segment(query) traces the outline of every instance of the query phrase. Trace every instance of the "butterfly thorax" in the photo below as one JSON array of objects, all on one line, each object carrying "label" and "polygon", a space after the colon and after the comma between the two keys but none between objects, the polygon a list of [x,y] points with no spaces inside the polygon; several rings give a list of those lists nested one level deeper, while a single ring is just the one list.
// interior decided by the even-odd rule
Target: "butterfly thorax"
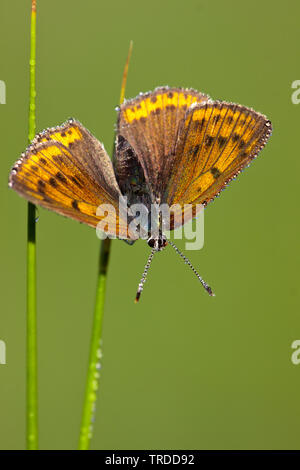
[{"label": "butterfly thorax", "polygon": [[137,204],[143,204],[150,208],[151,204],[151,190],[145,178],[144,171],[134,150],[122,135],[117,136],[115,165],[114,166],[116,177],[118,183],[122,194],[127,197],[128,205]]}]

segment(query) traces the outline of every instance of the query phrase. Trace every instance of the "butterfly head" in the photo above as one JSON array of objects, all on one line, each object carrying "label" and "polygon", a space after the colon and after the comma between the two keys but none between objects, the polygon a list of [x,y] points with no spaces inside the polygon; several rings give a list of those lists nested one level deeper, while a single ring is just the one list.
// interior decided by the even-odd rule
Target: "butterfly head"
[{"label": "butterfly head", "polygon": [[155,251],[159,251],[163,250],[166,246],[167,244],[167,240],[165,236],[166,235],[160,234],[159,236],[155,237],[150,237],[147,242],[149,246],[155,250]]}]

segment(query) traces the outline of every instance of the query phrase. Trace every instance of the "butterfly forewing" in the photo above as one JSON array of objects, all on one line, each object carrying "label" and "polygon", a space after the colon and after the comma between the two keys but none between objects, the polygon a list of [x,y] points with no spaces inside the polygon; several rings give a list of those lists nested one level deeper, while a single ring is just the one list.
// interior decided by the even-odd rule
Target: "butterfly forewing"
[{"label": "butterfly forewing", "polygon": [[116,211],[110,213],[114,220],[109,219],[109,213],[104,213],[109,223],[107,230],[111,235],[116,235],[122,238],[135,238],[134,234],[129,232],[127,221],[119,212],[119,199],[121,195],[110,160],[102,145],[78,122],[71,120],[61,126],[54,129],[49,129],[38,135],[21,158],[15,165],[10,174],[10,186],[27,199],[34,203],[89,225],[95,227],[103,217],[97,215],[97,208],[103,204],[110,204]]},{"label": "butterfly forewing", "polygon": [[175,151],[175,147],[177,140],[178,130],[185,117],[185,113],[192,103],[200,103],[208,100],[208,96],[194,90],[175,88],[161,87],[149,93],[141,94],[136,98],[125,102],[120,108],[118,124],[118,134],[122,135],[134,150],[144,170],[146,180],[150,185],[155,198],[159,199],[165,188],[173,163]]}]

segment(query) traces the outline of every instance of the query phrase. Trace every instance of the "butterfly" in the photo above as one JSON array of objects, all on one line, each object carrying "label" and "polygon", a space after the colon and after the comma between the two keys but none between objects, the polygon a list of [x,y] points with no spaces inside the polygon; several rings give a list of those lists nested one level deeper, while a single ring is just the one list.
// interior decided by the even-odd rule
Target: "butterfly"
[{"label": "butterfly", "polygon": [[[140,297],[154,253],[162,250],[169,243],[191,268],[209,294],[213,295],[212,291],[191,264],[187,257],[165,236],[163,229],[163,219],[158,212],[155,219],[149,217],[141,224],[132,224],[134,217],[120,208],[119,202],[126,197],[125,204],[129,209],[136,204],[143,204],[148,210],[148,215],[153,215],[153,207],[162,204],[176,207],[169,220],[169,227],[172,231],[197,215],[199,206],[204,207],[210,202],[256,157],[272,133],[271,122],[263,115],[247,107],[223,101],[214,101],[207,95],[192,89],[160,87],[151,92],[142,93],[133,99],[127,100],[118,108],[115,148],[112,162],[101,143],[77,120],[71,119],[57,127],[49,128],[38,134],[10,172],[9,186],[31,202],[96,228],[105,216],[96,209],[103,205],[113,207],[114,219],[107,214],[102,229],[108,236],[117,237],[133,243],[139,238],[146,238],[151,250],[137,293],[136,300]],[[135,230],[139,225],[144,237]]]}]

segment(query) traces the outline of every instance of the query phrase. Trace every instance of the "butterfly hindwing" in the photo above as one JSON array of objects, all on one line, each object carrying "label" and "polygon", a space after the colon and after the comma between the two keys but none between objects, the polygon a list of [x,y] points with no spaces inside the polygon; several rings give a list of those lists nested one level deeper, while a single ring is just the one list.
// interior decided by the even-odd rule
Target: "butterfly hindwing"
[{"label": "butterfly hindwing", "polygon": [[208,204],[224,187],[233,178],[256,157],[267,141],[272,130],[270,121],[263,115],[243,106],[224,102],[209,102],[193,105],[188,111],[183,124],[180,130],[176,147],[173,169],[163,198],[169,205],[176,204]]}]

